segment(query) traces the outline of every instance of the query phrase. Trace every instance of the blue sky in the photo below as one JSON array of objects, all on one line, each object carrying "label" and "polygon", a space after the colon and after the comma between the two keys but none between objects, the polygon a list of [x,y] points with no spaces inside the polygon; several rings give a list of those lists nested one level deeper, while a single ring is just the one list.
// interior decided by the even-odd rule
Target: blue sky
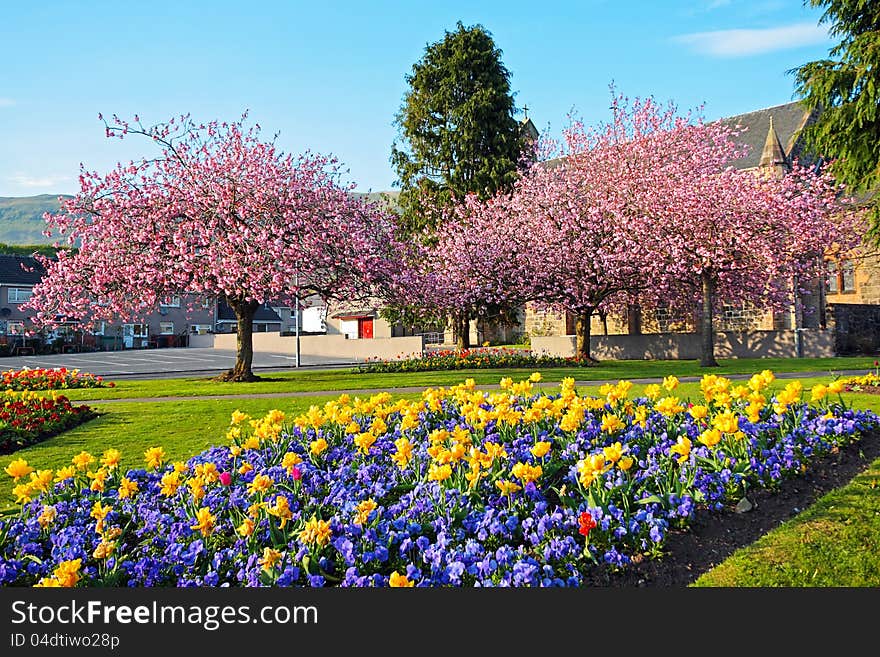
[{"label": "blue sky", "polygon": [[38,2],[4,2],[0,28],[0,197],[75,192],[80,163],[103,172],[115,163],[155,153],[143,139],[107,140],[96,114],[140,115],[145,122],[159,122],[188,111],[198,120],[235,119],[246,109],[268,137],[280,130],[279,145],[287,152],[315,151],[334,154],[348,166],[350,179],[363,191],[391,189],[395,177],[388,160],[396,129],[391,125],[407,87],[404,78],[429,43],[438,40],[459,21],[486,26],[502,50],[518,108],[526,105],[539,129],[558,133],[572,109],[590,124],[607,119],[610,82],[622,93],[674,101],[683,111],[705,103],[704,117],[712,119],[791,101],[794,81],[786,70],[826,55],[832,43],[818,21],[822,12],[804,7],[801,0],[588,0],[565,2],[398,1],[342,2],[158,0],[123,2],[42,0]]}]

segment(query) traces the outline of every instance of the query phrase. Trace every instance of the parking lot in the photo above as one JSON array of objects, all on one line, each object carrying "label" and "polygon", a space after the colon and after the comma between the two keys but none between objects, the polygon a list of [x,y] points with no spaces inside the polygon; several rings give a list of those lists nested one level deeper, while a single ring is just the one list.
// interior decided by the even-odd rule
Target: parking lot
[{"label": "parking lot", "polygon": [[[106,377],[145,378],[157,378],[178,376],[190,374],[199,375],[217,373],[230,369],[234,365],[236,358],[235,352],[210,348],[168,348],[164,349],[152,349],[9,357],[0,360],[0,369],[35,368],[59,368],[78,369]],[[253,367],[254,373],[295,369],[295,355],[290,354],[254,352]],[[352,362],[323,356],[313,356],[301,355],[301,365],[305,367],[326,367],[350,365]]]}]

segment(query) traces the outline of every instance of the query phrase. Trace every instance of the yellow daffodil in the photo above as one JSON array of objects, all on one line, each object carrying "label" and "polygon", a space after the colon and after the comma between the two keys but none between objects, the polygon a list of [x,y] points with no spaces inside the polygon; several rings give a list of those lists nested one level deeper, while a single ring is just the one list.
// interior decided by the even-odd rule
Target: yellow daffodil
[{"label": "yellow daffodil", "polygon": [[264,547],[263,556],[258,561],[258,563],[262,568],[266,572],[270,571],[277,563],[281,561],[283,557],[283,553],[277,550],[268,547]]},{"label": "yellow daffodil", "polygon": [[254,478],[248,487],[249,494],[264,493],[274,484],[273,480],[268,475],[258,474]]},{"label": "yellow daffodil", "polygon": [[543,473],[543,469],[542,466],[538,465],[533,466],[529,464],[521,462],[517,462],[513,467],[511,471],[513,476],[521,480],[524,485],[535,481],[541,477]]},{"label": "yellow daffodil", "polygon": [[359,503],[356,508],[357,512],[354,523],[358,525],[363,525],[367,523],[369,516],[378,506],[376,502],[372,499],[368,499]]},{"label": "yellow daffodil", "polygon": [[551,443],[547,441],[539,441],[530,450],[533,455],[537,458],[542,458],[547,455],[550,451],[551,447]]},{"label": "yellow daffodil", "polygon": [[122,456],[120,451],[112,448],[110,448],[103,453],[101,460],[101,464],[108,469],[115,469],[119,464]]},{"label": "yellow daffodil", "polygon": [[693,419],[698,421],[703,420],[707,417],[708,413],[708,407],[703,405],[694,405],[687,411]]},{"label": "yellow daffodil", "polygon": [[689,457],[692,444],[689,438],[685,436],[680,436],[677,441],[669,450],[670,454],[676,454],[679,463],[684,463]]},{"label": "yellow daffodil", "polygon": [[625,425],[617,415],[607,413],[602,416],[601,427],[601,431],[608,433],[614,433],[625,428]]},{"label": "yellow daffodil", "polygon": [[331,535],[330,523],[328,521],[320,520],[313,516],[306,524],[299,534],[299,538],[303,543],[310,544],[314,544],[321,547],[329,543]]},{"label": "yellow daffodil", "polygon": [[76,473],[75,466],[69,465],[58,469],[55,474],[55,479],[53,480],[57,483],[63,482],[74,477]]},{"label": "yellow daffodil", "polygon": [[354,443],[363,455],[368,455],[369,450],[376,441],[376,436],[368,432],[357,434],[354,439]]},{"label": "yellow daffodil", "polygon": [[216,517],[211,512],[210,508],[206,507],[200,507],[196,513],[196,524],[191,526],[191,529],[199,531],[203,537],[209,536],[214,530],[216,523]]},{"label": "yellow daffodil", "polygon": [[133,496],[138,490],[138,483],[123,476],[119,484],[118,491],[118,497],[121,499],[126,499]]},{"label": "yellow daffodil", "polygon": [[653,401],[655,401],[660,397],[661,393],[661,389],[659,385],[655,384],[650,384],[645,387],[644,392],[645,397]]},{"label": "yellow daffodil", "polygon": [[148,468],[155,469],[159,468],[164,460],[166,455],[164,449],[161,447],[151,447],[146,450],[144,454],[145,461]]},{"label": "yellow daffodil", "polygon": [[17,482],[18,480],[31,474],[34,470],[24,459],[19,458],[10,462],[5,469],[5,472]]},{"label": "yellow daffodil", "polygon": [[81,470],[85,470],[89,465],[95,461],[94,456],[87,452],[83,451],[73,457],[72,462],[77,469]]},{"label": "yellow daffodil", "polygon": [[522,486],[512,481],[508,480],[499,480],[495,482],[497,487],[500,491],[503,496],[509,496],[521,490]]},{"label": "yellow daffodil", "polygon": [[446,480],[451,476],[452,472],[451,466],[447,464],[439,465],[441,464],[434,463],[429,468],[428,479],[432,481],[442,482]]},{"label": "yellow daffodil", "polygon": [[718,428],[714,428],[703,431],[698,437],[698,441],[708,447],[713,447],[721,441],[722,437],[722,432]]},{"label": "yellow daffodil", "polygon": [[181,483],[178,471],[164,473],[160,481],[161,486],[160,490],[161,494],[167,497],[173,496],[177,491]]},{"label": "yellow daffodil", "polygon": [[621,458],[623,454],[623,447],[621,442],[616,442],[604,448],[603,449],[603,455],[608,462],[617,463]]},{"label": "yellow daffodil", "polygon": [[406,575],[399,574],[397,571],[391,573],[389,580],[389,587],[394,588],[405,588],[414,586],[414,582],[410,581]]},{"label": "yellow daffodil", "polygon": [[279,495],[276,499],[274,505],[267,508],[267,513],[279,519],[280,521],[280,528],[283,529],[287,523],[292,519],[293,515],[289,505],[288,497]]}]

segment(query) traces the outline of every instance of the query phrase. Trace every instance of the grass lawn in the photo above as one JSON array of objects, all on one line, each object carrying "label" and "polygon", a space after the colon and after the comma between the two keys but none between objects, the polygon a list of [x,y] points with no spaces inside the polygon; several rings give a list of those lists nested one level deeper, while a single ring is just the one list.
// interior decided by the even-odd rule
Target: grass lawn
[{"label": "grass lawn", "polygon": [[[250,383],[218,383],[205,378],[190,378],[147,380],[118,380],[115,388],[76,389],[63,392],[72,400],[119,399],[144,397],[221,395],[329,391],[351,389],[390,389],[415,386],[423,387],[452,385],[470,377],[480,384],[495,384],[505,375],[515,378],[529,375],[534,370],[524,368],[373,374],[357,374],[347,369],[323,370],[308,370],[267,374],[266,380]],[[722,367],[706,369],[699,367],[698,361],[607,361],[591,368],[548,368],[540,369],[546,381],[559,381],[565,377],[575,377],[578,381],[657,378],[673,374],[679,376],[701,376],[706,373],[723,374],[749,374],[765,369],[781,372],[837,372],[848,369],[873,370],[874,357],[843,357],[814,359],[730,359],[720,361]]]}]

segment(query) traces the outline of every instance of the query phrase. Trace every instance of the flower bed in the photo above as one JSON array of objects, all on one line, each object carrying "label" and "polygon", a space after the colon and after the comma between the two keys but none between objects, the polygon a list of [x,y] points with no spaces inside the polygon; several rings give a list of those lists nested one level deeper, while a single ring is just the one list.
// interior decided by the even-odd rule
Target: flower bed
[{"label": "flower bed", "polygon": [[875,394],[880,394],[880,376],[876,370],[863,375],[847,377],[834,382],[848,392],[861,392]]},{"label": "flower bed", "polygon": [[412,357],[396,360],[382,360],[368,361],[353,370],[358,373],[384,373],[470,369],[519,368],[539,369],[554,367],[588,367],[590,362],[574,357],[560,357],[544,355],[537,356],[524,349],[498,348],[479,348],[464,350],[442,350],[430,352],[421,357]]},{"label": "flower bed", "polygon": [[629,399],[631,382],[603,387],[600,398],[579,396],[568,378],[553,395],[532,389],[540,374],[515,383],[506,378],[497,392],[477,391],[472,380],[455,387],[425,390],[420,401],[395,400],[386,392],[365,399],[342,397],[290,420],[277,409],[259,420],[234,412],[226,446],[209,449],[185,463],[168,464],[160,447],[145,452],[146,468],[120,473],[118,451],[108,450],[100,460],[81,452],[67,468],[36,471],[19,459],[7,468],[23,506],[20,516],[0,522],[0,583],[49,586],[142,585],[469,586],[577,585],[598,563],[623,568],[632,560],[659,555],[670,528],[685,527],[698,510],[720,509],[737,502],[753,487],[773,487],[791,474],[803,471],[812,459],[839,449],[880,426],[877,415],[850,409],[828,396],[825,385],[812,389],[808,404],[797,380],[771,398],[766,390],[774,375],[765,371],[741,386],[713,374],[702,378],[702,398],[692,404],[675,396],[676,378],[646,388],[644,397]]},{"label": "flower bed", "polygon": [[33,369],[23,368],[19,370],[7,370],[2,373],[2,381],[0,387],[9,390],[58,390],[63,389],[86,388],[115,387],[113,382],[105,383],[103,377],[83,372],[77,369],[69,370],[65,368],[44,369],[40,368]]},{"label": "flower bed", "polygon": [[0,454],[6,454],[51,437],[97,416],[87,405],[74,406],[64,395],[52,394],[48,396],[42,396],[34,392],[5,390],[0,393]]}]

